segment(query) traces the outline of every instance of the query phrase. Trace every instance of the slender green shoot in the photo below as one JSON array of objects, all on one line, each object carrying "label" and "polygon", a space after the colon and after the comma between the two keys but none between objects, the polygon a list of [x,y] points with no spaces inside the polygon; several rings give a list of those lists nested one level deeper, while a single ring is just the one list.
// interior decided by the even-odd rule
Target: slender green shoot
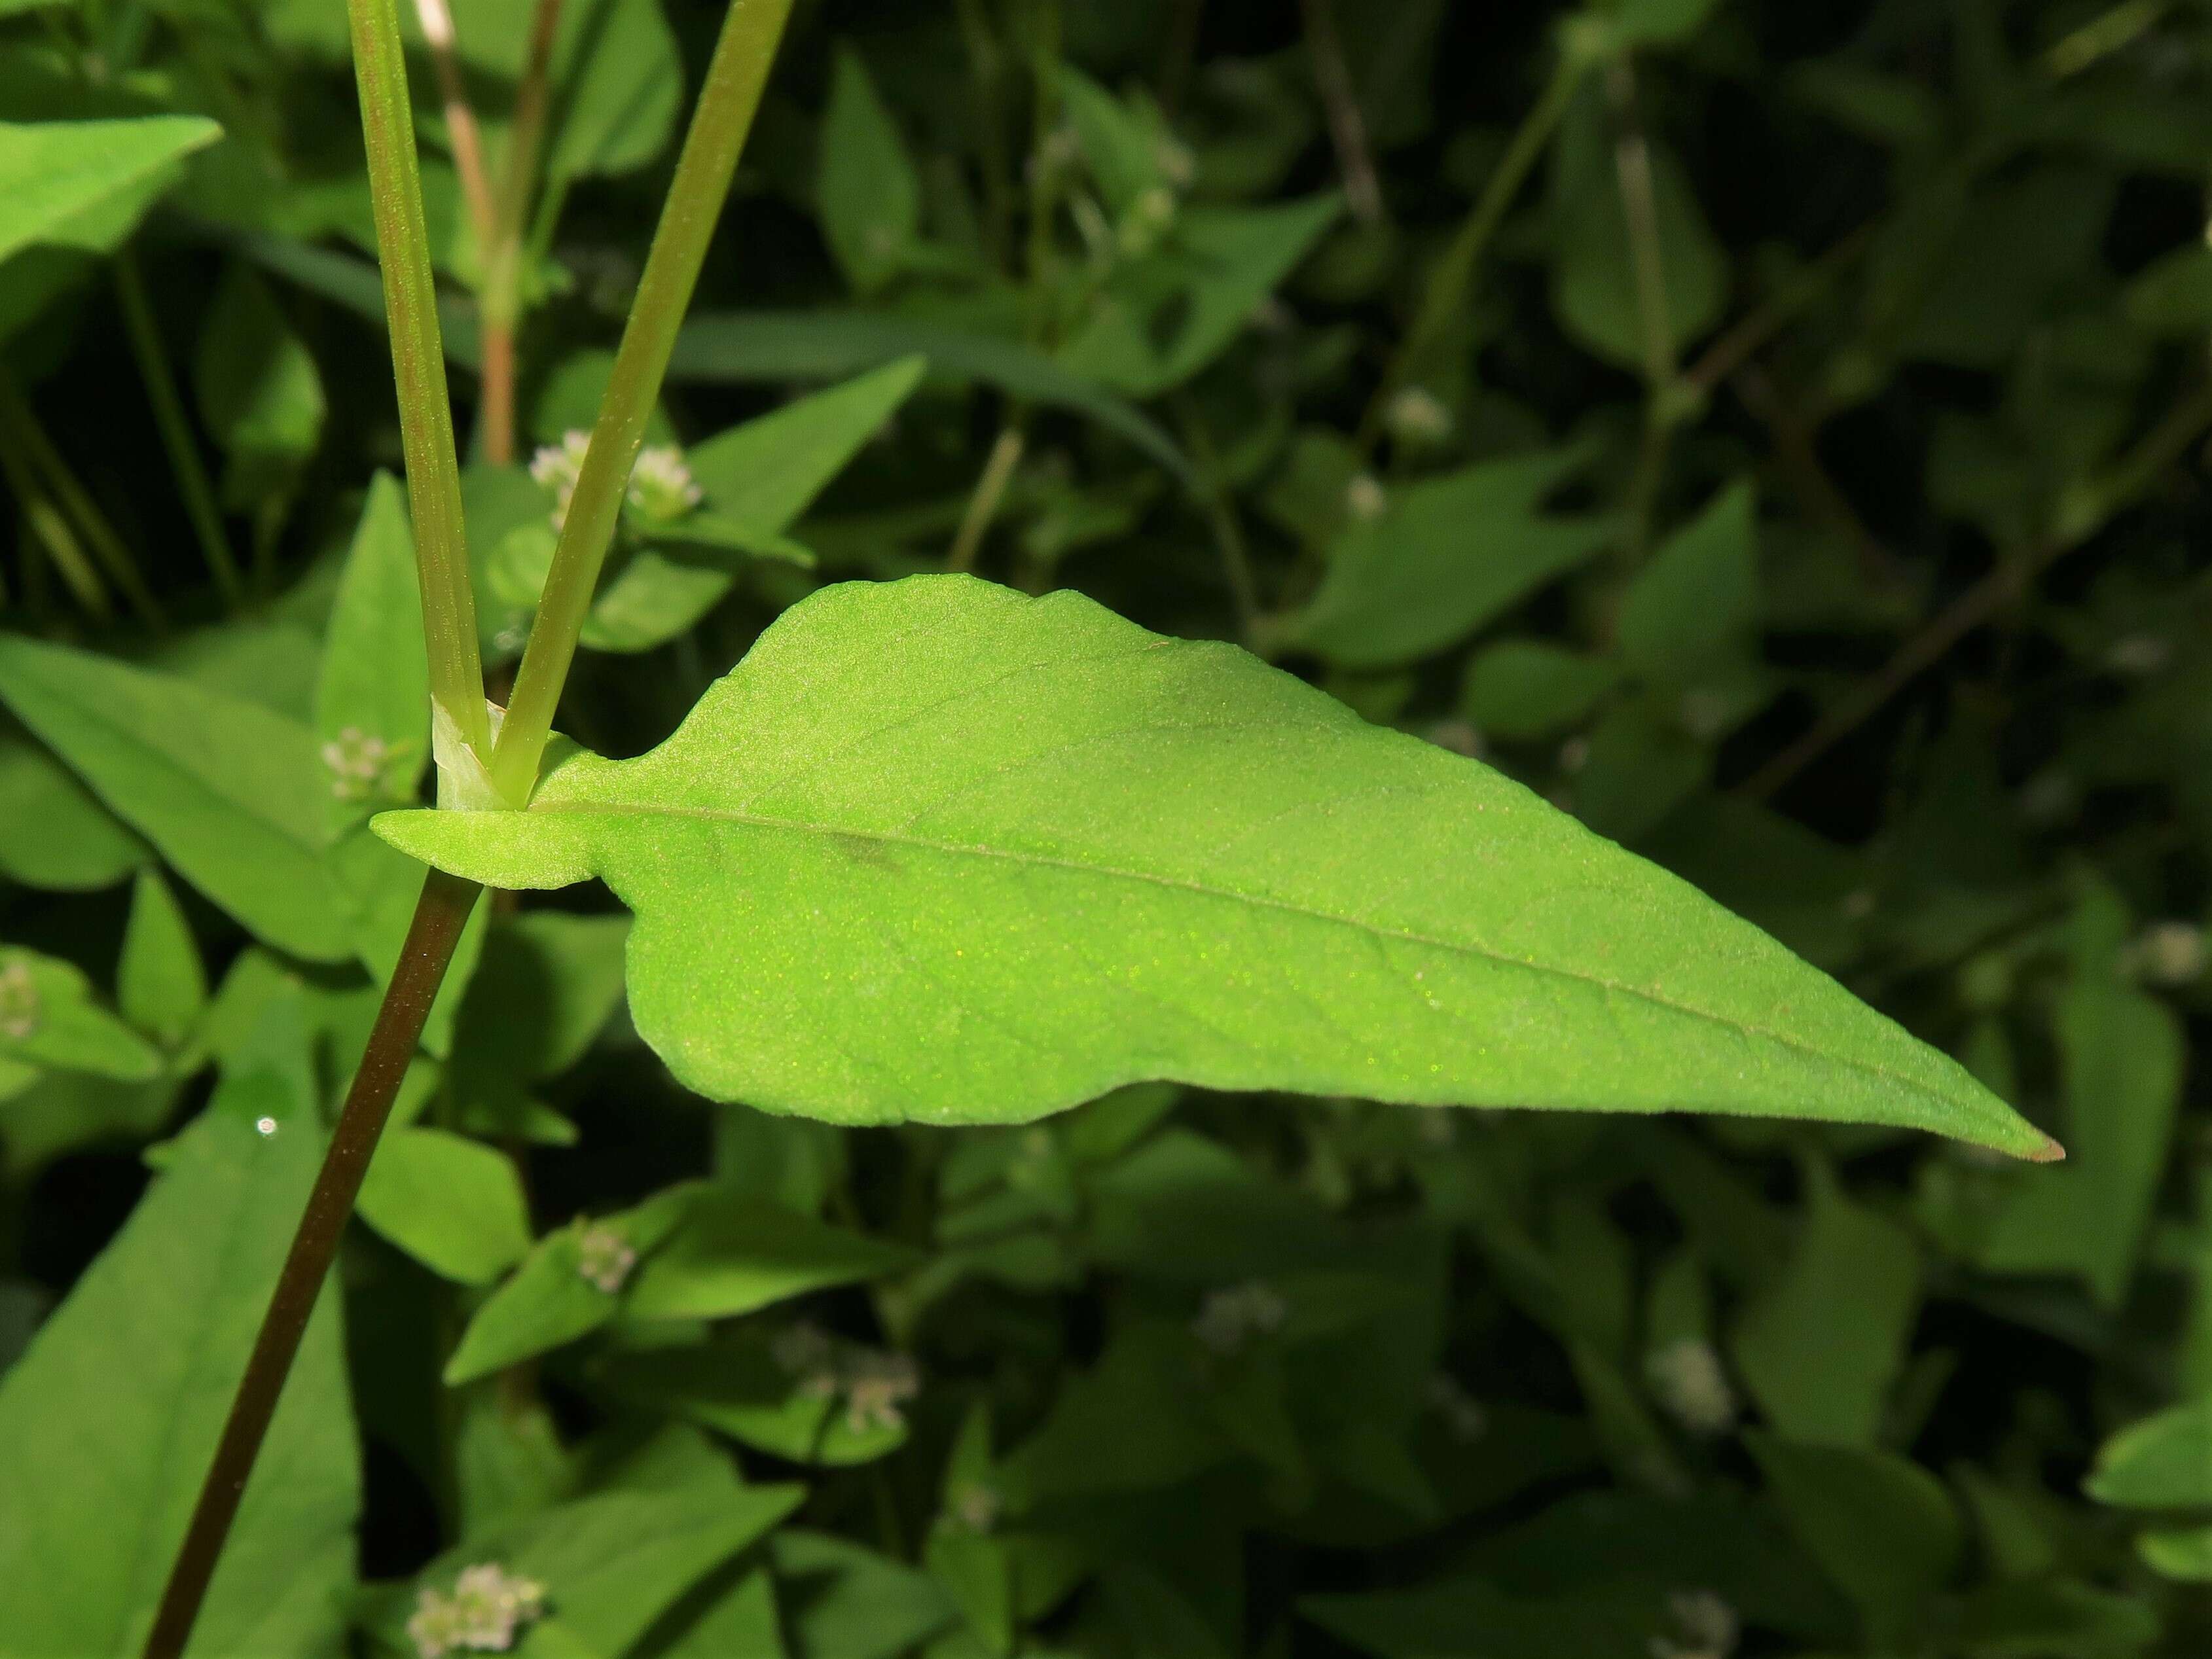
[{"label": "slender green shoot", "polygon": [[558,542],[493,759],[492,784],[501,802],[513,807],[525,803],[535,781],[561,694],[624,500],[631,471],[662,384],[665,369],[791,9],[791,0],[732,0],[639,285]]},{"label": "slender green shoot", "polygon": [[111,614],[109,601],[97,573],[61,510],[13,444],[0,443],[0,471],[17,500],[29,531],[82,608],[96,621],[106,621]]},{"label": "slender green shoot", "polygon": [[486,806],[480,771],[490,744],[467,554],[458,463],[402,46],[394,0],[348,0],[373,208],[386,300],[422,601],[438,762],[457,805]]},{"label": "slender green shoot", "polygon": [[142,278],[131,253],[126,248],[113,261],[114,282],[125,329],[186,515],[206,563],[226,604],[234,608],[242,600],[243,585],[179,390],[162,346]]},{"label": "slender green shoot", "polygon": [[0,372],[0,440],[17,449],[40,477],[46,490],[106,575],[143,621],[157,629],[167,627],[167,617],[127,548],[89,492],[72,470],[17,386]]},{"label": "slender green shoot", "polygon": [[957,572],[971,571],[1024,452],[1026,440],[1019,409],[1011,414],[988,455],[948,555],[947,568]]}]

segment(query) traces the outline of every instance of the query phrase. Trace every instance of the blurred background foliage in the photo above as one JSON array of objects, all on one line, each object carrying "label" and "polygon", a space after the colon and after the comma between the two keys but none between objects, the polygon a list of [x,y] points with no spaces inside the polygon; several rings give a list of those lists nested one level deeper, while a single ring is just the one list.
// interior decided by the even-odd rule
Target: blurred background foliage
[{"label": "blurred background foliage", "polygon": [[[588,893],[504,908],[432,1044],[297,1388],[319,1402],[287,1465],[325,1471],[298,1511],[248,1510],[330,1593],[270,1650],[430,1650],[404,1629],[466,1565],[495,1558],[548,1590],[517,1650],[549,1654],[1722,1659],[1733,1653],[2080,1659],[2203,1653],[2212,1632],[2212,1142],[2189,1057],[2205,1014],[2212,765],[2204,445],[2212,429],[2212,5],[2186,0],[1593,0],[1583,9],[1445,0],[818,0],[801,6],[678,356],[657,438],[689,455],[707,500],[640,505],[562,714],[565,730],[608,754],[652,745],[778,611],[822,581],[962,567],[1032,590],[1074,585],[1155,629],[1239,640],[1379,720],[1486,760],[1715,895],[1968,1064],[2071,1150],[2043,1170],[1886,1130],[1412,1111],[1139,1087],[1029,1129],[836,1131],[682,1095],[620,1014],[621,917]],[[308,742],[295,808],[330,843],[281,871],[227,816],[283,770],[97,758],[6,681],[0,808],[0,1473],[33,1479],[28,1445],[107,1444],[131,1504],[154,1508],[198,1473],[149,1467],[165,1425],[208,1417],[172,1356],[242,1344],[289,1217],[240,1122],[326,1111],[358,1049],[396,923],[338,831],[417,787],[424,753],[362,736],[388,655],[399,449],[337,0],[0,1],[0,456],[15,532],[0,623],[149,669],[136,728],[148,753],[265,717],[247,750]],[[514,440],[479,426],[466,484],[487,660],[511,666],[545,560],[562,435],[588,424],[718,10],[699,0],[567,0],[538,189],[504,268],[472,215],[457,148],[512,145],[530,21],[522,0],[460,0],[453,72],[480,131],[457,138],[436,61],[411,63],[464,427],[482,411],[486,323],[513,322]],[[151,1161],[172,1172],[59,1313],[138,1200]]]}]

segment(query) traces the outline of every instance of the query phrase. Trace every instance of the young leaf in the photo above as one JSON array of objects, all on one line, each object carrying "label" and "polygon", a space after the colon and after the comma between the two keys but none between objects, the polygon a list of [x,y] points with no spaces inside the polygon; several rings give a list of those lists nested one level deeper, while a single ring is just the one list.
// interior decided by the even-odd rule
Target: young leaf
[{"label": "young leaf", "polygon": [[[490,1559],[508,1573],[542,1586],[548,1617],[519,1632],[518,1653],[547,1656],[609,1656],[629,1653],[652,1625],[714,1570],[766,1535],[799,1504],[805,1489],[793,1485],[701,1485],[665,1492],[612,1490],[557,1506],[443,1554],[417,1575],[416,1595],[388,1596],[373,1626],[392,1653],[420,1651],[404,1632],[422,1593],[450,1592],[463,1569]],[[568,1644],[557,1647],[543,1639],[545,1630],[556,1626]]]},{"label": "young leaf", "polygon": [[2179,1021],[2162,1002],[2122,979],[2114,966],[2127,917],[2116,896],[2095,888],[2075,914],[2075,972],[2058,1006],[2057,1026],[2063,1066],[2065,1129],[2078,1142],[2078,1159],[2047,1185],[2031,1184],[2009,1191],[1981,1245],[1983,1266],[2011,1273],[2072,1273],[2085,1281],[2100,1304],[2116,1309],[2124,1299],[2164,1172],[2182,1097],[2188,1049]]},{"label": "young leaf", "polygon": [[222,136],[217,124],[198,116],[156,116],[140,118],[26,124],[0,121],[0,260],[31,242],[55,241],[102,248],[115,239],[168,176],[173,162]]},{"label": "young leaf", "polygon": [[261,278],[243,264],[234,266],[220,286],[199,334],[196,379],[202,415],[231,457],[222,493],[232,506],[252,510],[270,492],[286,487],[292,475],[312,457],[319,441],[328,409],[316,363]]},{"label": "young leaf", "polygon": [[866,294],[879,289],[897,274],[907,253],[920,236],[921,184],[864,61],[848,46],[837,53],[822,136],[816,188],[823,233],[854,288]]},{"label": "young leaf", "polygon": [[456,1385],[577,1340],[610,1321],[623,1305],[619,1299],[631,1267],[657,1249],[684,1217],[692,1188],[678,1186],[623,1214],[573,1224],[540,1239],[513,1275],[478,1308],[444,1371],[445,1382]]},{"label": "young leaf", "polygon": [[1614,533],[1611,520],[1588,517],[1553,517],[1540,512],[1541,501],[1588,463],[1590,451],[1578,445],[1480,463],[1454,474],[1412,484],[1387,497],[1376,516],[1355,520],[1334,539],[1322,585],[1292,630],[1294,642],[1349,669],[1392,668],[1449,645],[1596,553]]},{"label": "young leaf", "polygon": [[27,737],[12,720],[0,727],[0,875],[29,887],[63,890],[99,889],[119,882],[148,860],[148,850],[48,751]]},{"label": "young leaf", "polygon": [[379,472],[370,486],[334,600],[322,657],[316,697],[316,732],[331,773],[329,812],[335,828],[362,816],[367,802],[412,799],[428,754],[428,674],[414,549],[404,488],[388,474]]},{"label": "young leaf", "polygon": [[84,1072],[129,1081],[145,1081],[160,1071],[161,1057],[146,1039],[98,1004],[83,974],[70,963],[17,947],[0,946],[0,1057],[52,1069]]},{"label": "young leaf", "polygon": [[1806,1548],[1860,1609],[1872,1649],[1884,1651],[1917,1625],[1929,1596],[1947,1580],[1957,1564],[1962,1541],[1959,1518],[1946,1488],[1935,1476],[1905,1457],[1869,1450],[1801,1446],[1763,1432],[1746,1437],[1767,1479],[1771,1494]]},{"label": "young leaf", "polygon": [[1176,223],[1175,245],[1134,263],[1062,354],[1065,366],[1134,397],[1152,397],[1181,384],[1212,362],[1248,324],[1254,312],[1299,264],[1339,215],[1342,205],[1333,195],[1265,209],[1197,208],[1184,211]]},{"label": "young leaf", "polygon": [[514,1164],[493,1147],[437,1129],[395,1128],[382,1137],[360,1191],[358,1206],[362,1220],[402,1250],[446,1278],[465,1284],[487,1285],[529,1251],[531,1240],[525,1197]]},{"label": "young leaf", "polygon": [[157,872],[148,869],[138,875],[118,972],[118,1001],[122,1012],[135,1026],[173,1046],[182,1041],[207,1003],[207,987],[203,963],[190,927],[168,887]]},{"label": "young leaf", "polygon": [[[0,1577],[9,1601],[0,1651],[14,1659],[136,1659],[320,1154],[320,1138],[302,1116],[264,1135],[246,1111],[211,1110],[179,1139],[171,1166],[0,1386]],[[333,1291],[326,1289],[294,1370],[197,1628],[195,1655],[335,1652],[343,1644],[361,1480]],[[225,1093],[267,1085],[266,1072],[226,1082]]]},{"label": "young leaf", "polygon": [[179,873],[268,942],[314,961],[343,960],[351,954],[343,895],[321,856],[320,799],[329,792],[329,776],[307,730],[262,706],[203,688],[191,681],[130,668],[109,658],[16,637],[0,638],[0,698],[122,818],[146,836]]},{"label": "young leaf", "polygon": [[1617,626],[1621,655],[1635,671],[1659,685],[1682,686],[1741,651],[1758,620],[1754,497],[1748,483],[1740,483],[1720,493],[1695,519],[1668,538],[1623,595]]},{"label": "young leaf", "polygon": [[1442,749],[1365,725],[1328,697],[1228,646],[1156,637],[1072,592],[1035,600],[963,577],[828,588],[787,613],[662,748],[629,763],[580,754],[550,774],[526,812],[386,814],[378,829],[415,856],[499,887],[554,887],[600,874],[638,913],[628,965],[635,1023],[684,1081],[711,1096],[840,1121],[1006,1122],[1033,1118],[1140,1079],[1363,1095],[1391,1101],[1655,1111],[1686,1107],[1919,1126],[2030,1156],[2055,1149],[1960,1069],[1674,878],[1596,839],[1515,784]]},{"label": "young leaf", "polygon": [[1024,400],[1079,414],[1136,447],[1188,485],[1197,482],[1190,463],[1171,437],[1138,407],[1013,338],[912,319],[898,314],[862,311],[811,312],[795,311],[696,314],[679,334],[670,366],[671,379],[714,382],[777,382],[853,374],[918,354],[927,358],[933,378],[987,383]]},{"label": "young leaf", "polygon": [[639,1317],[717,1318],[747,1313],[806,1292],[877,1277],[915,1264],[915,1251],[783,1210],[748,1190],[708,1189],[693,1195],[684,1221],[664,1247],[640,1267],[628,1299],[630,1314]]},{"label": "young leaf", "polygon": [[[781,536],[915,390],[927,365],[909,356],[719,434],[687,451],[685,460],[712,512],[764,539]],[[582,638],[586,645],[608,651],[651,649],[690,629],[728,592],[735,578],[728,560],[687,560],[650,548],[641,550],[606,583],[594,604]]]},{"label": "young leaf", "polygon": [[945,1590],[928,1575],[841,1537],[799,1528],[778,1530],[767,1547],[787,1602],[793,1659],[900,1659],[957,1617],[957,1608]]},{"label": "young leaf", "polygon": [[1902,1364],[1920,1299],[1919,1250],[1911,1236],[1881,1217],[1853,1203],[1841,1193],[1832,1175],[1822,1168],[1812,1181],[1808,1213],[1796,1252],[1782,1275],[1749,1305],[1735,1334],[1734,1357],[1749,1389],[1777,1429],[1794,1440],[1815,1445],[1874,1445],[1891,1386]]},{"label": "young leaf", "polygon": [[2212,1508],[2212,1397],[2172,1408],[2129,1426],[2107,1441],[2098,1453],[2095,1467],[2084,1483],[2084,1490],[2099,1502],[2124,1507],[2160,1510]]}]

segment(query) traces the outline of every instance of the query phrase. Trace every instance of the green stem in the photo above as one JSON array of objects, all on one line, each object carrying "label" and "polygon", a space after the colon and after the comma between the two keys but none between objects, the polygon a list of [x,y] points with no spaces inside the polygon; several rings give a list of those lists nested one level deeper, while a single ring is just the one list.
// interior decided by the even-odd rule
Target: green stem
[{"label": "green stem", "polygon": [[82,607],[95,620],[106,621],[111,614],[108,600],[96,573],[59,507],[12,444],[0,444],[0,469],[17,499],[29,529]]},{"label": "green stem", "polygon": [[393,0],[348,0],[372,203],[387,314],[424,617],[434,732],[442,738],[438,760],[447,775],[468,764],[455,744],[482,760],[490,748],[465,538],[459,470],[400,33]]},{"label": "green stem", "polygon": [[660,390],[665,369],[791,8],[792,0],[732,0],[636,293],[560,536],[492,763],[492,781],[498,796],[508,805],[522,805],[534,784],[562,688],[621,510],[630,473]]},{"label": "green stem", "polygon": [[1401,342],[1361,422],[1358,444],[1364,452],[1372,452],[1392,399],[1424,370],[1446,333],[1462,313],[1484,256],[1504,216],[1565,115],[1591,64],[1592,57],[1577,35],[1563,36],[1559,61],[1540,97],[1525,115],[1472,209],[1446,249],[1429,271],[1414,319]]},{"label": "green stem", "polygon": [[124,542],[66,461],[12,379],[0,371],[0,425],[7,441],[18,445],[43,478],[60,511],[70,519],[109,578],[147,623],[158,629],[167,627],[166,616]]},{"label": "green stem", "polygon": [[169,366],[135,258],[127,249],[118,255],[113,266],[114,281],[125,328],[186,514],[207,564],[226,604],[234,608],[242,600],[242,583],[224,530],[213,489],[199,453],[177,384]]},{"label": "green stem", "polygon": [[984,536],[996,515],[1026,445],[1020,410],[1011,413],[989,454],[957,530],[947,561],[948,571],[963,572],[972,571]]}]

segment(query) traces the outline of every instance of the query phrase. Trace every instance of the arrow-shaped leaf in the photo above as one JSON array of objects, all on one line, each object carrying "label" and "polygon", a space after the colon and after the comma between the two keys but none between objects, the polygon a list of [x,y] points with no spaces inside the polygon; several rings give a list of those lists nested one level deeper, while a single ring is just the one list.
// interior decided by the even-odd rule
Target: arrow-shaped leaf
[{"label": "arrow-shaped leaf", "polygon": [[1322,693],[1230,646],[1157,637],[1072,592],[1034,599],[962,577],[827,588],[785,615],[659,749],[626,763],[580,754],[549,776],[526,812],[387,814],[376,823],[392,843],[441,867],[504,887],[548,887],[599,875],[638,912],[627,965],[635,1022],[684,1081],[709,1095],[838,1121],[1013,1122],[1035,1117],[1142,1078],[1231,1089],[1285,1088],[1405,1102],[1652,1111],[1680,1108],[1914,1125],[2034,1157],[2057,1149],[1955,1065],[1681,881],[1600,839],[1504,777],[1434,746],[1369,726]]}]

